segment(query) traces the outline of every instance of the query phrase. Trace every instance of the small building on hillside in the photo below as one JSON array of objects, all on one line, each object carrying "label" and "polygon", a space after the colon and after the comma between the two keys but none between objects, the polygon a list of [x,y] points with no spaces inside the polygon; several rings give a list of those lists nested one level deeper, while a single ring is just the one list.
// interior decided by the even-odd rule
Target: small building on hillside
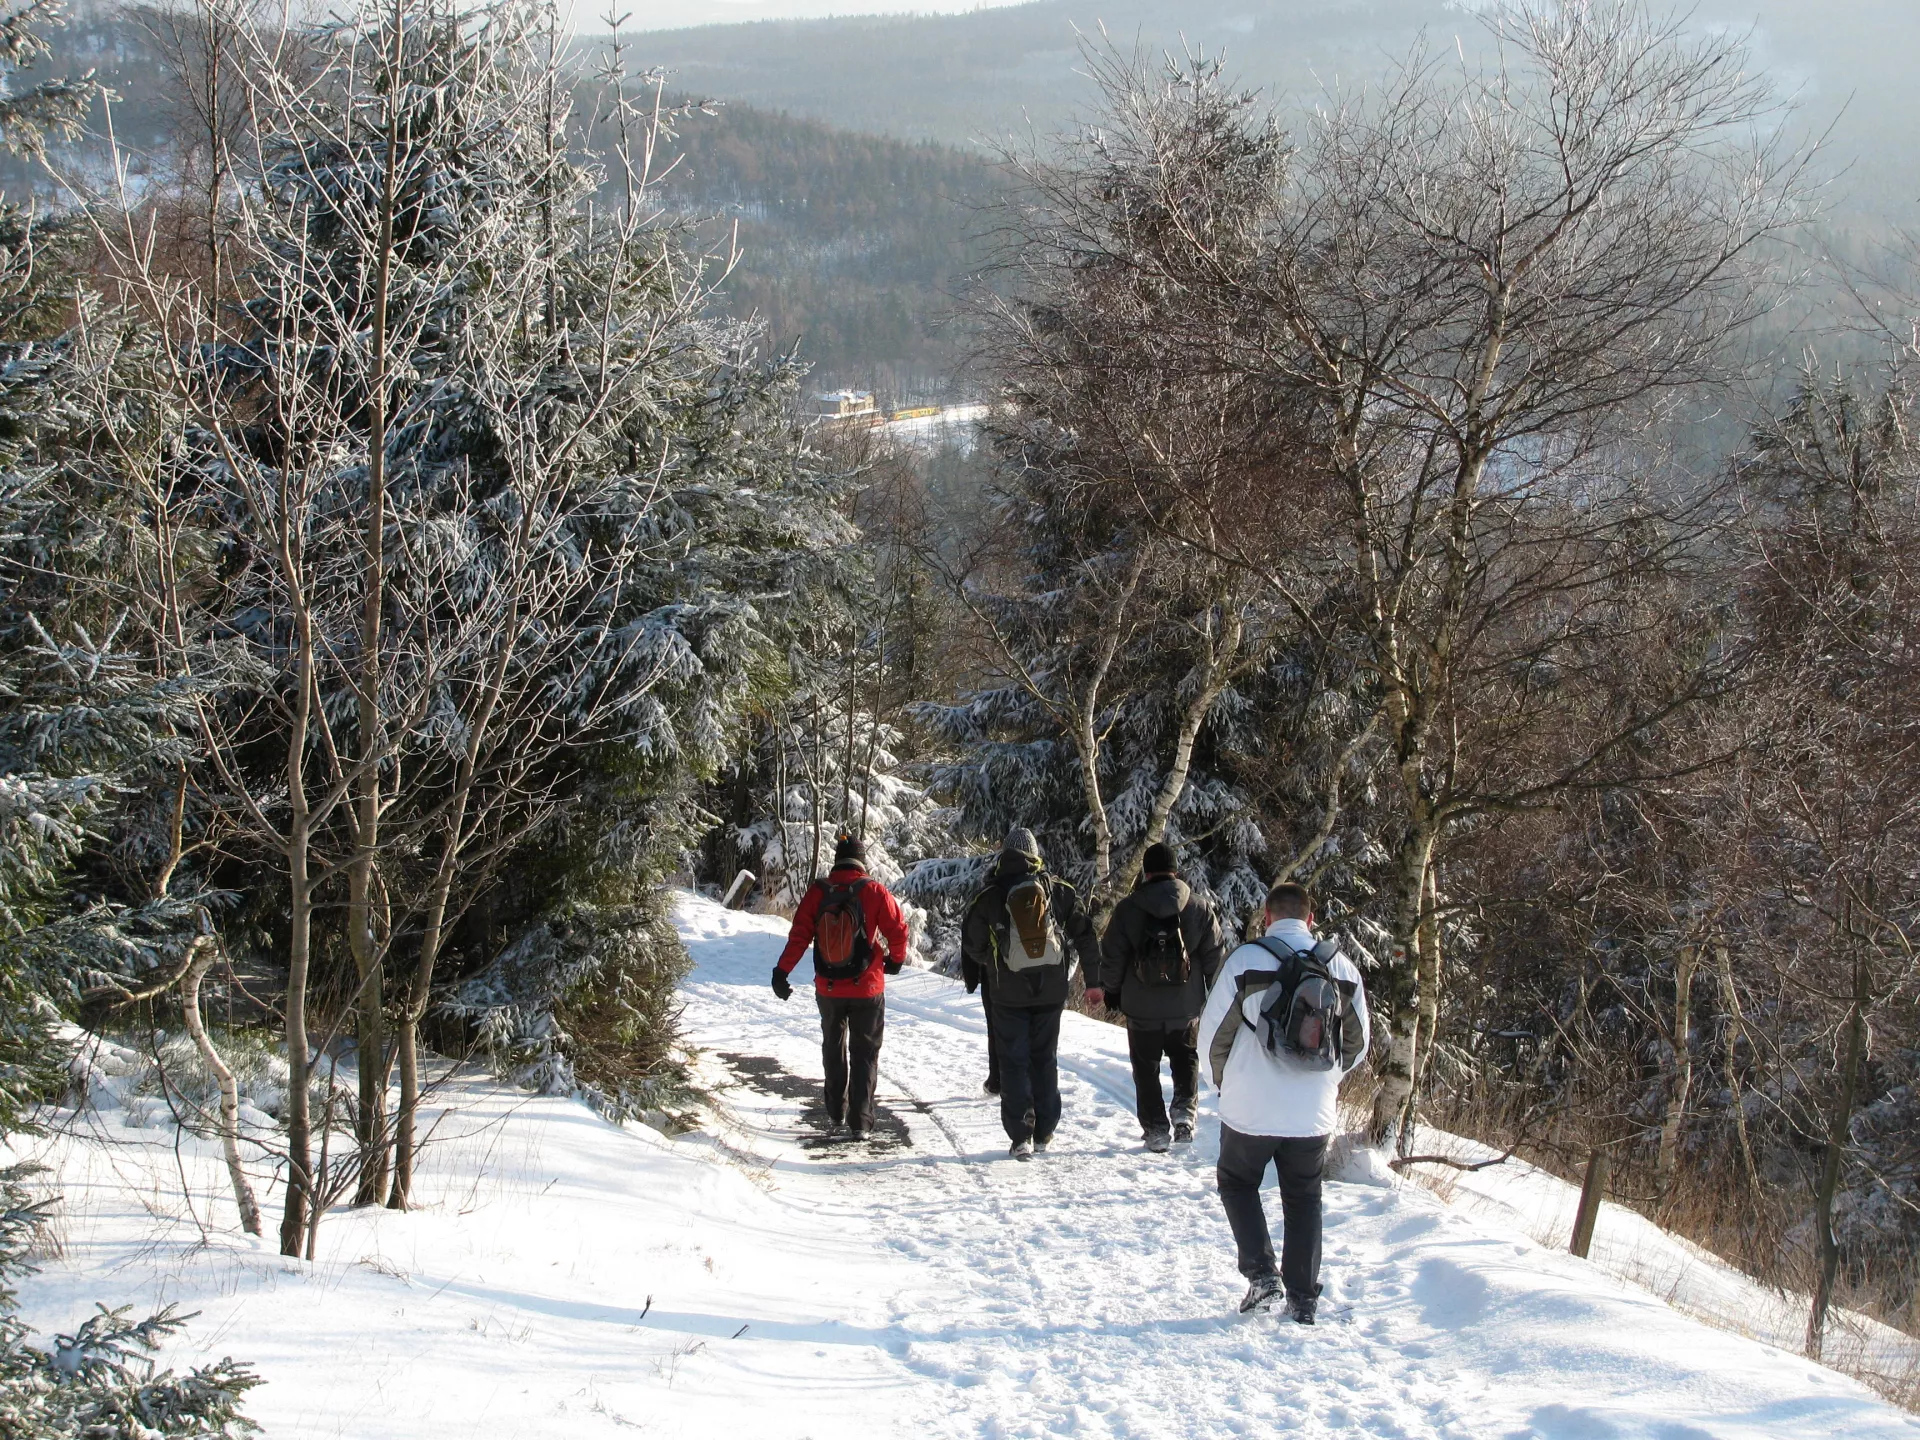
[{"label": "small building on hillside", "polygon": [[874,393],[848,389],[815,395],[816,408],[815,418],[821,420],[836,420],[879,415]]}]

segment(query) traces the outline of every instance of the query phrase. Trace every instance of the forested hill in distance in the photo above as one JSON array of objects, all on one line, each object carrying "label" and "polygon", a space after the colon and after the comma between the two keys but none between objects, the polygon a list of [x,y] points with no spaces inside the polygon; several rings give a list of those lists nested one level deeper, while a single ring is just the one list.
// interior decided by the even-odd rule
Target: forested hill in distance
[{"label": "forested hill in distance", "polygon": [[953,317],[978,258],[972,238],[980,226],[979,210],[1002,182],[998,170],[977,155],[946,145],[855,132],[729,103],[712,116],[692,116],[681,128],[677,148],[682,158],[670,184],[678,203],[723,225],[737,219],[742,259],[724,289],[732,313],[757,315],[766,322],[771,343],[782,348],[797,342],[812,365],[815,388],[878,388],[884,403],[912,404],[953,398],[953,373],[961,347]]},{"label": "forested hill in distance", "polygon": [[[634,49],[673,71],[680,88],[856,129],[905,138],[994,145],[1057,132],[1090,109],[1091,87],[1079,76],[1078,34],[1106,33],[1121,45],[1222,54],[1237,79],[1277,97],[1309,97],[1325,84],[1365,82],[1425,35],[1433,54],[1475,45],[1485,33],[1467,5],[1441,0],[1041,0],[1035,3],[954,14],[757,22],[660,31],[640,37]],[[1920,91],[1911,70],[1920,49],[1920,5],[1913,0],[1701,0],[1687,23],[1696,28],[1751,30],[1754,56],[1801,105],[1800,125],[1827,135],[1826,170],[1845,173],[1828,194],[1833,209],[1912,229],[1920,214]]]},{"label": "forested hill in distance", "polygon": [[[734,314],[765,320],[770,348],[797,347],[813,367],[809,388],[876,388],[886,403],[909,404],[957,398],[953,377],[960,348],[949,320],[976,262],[970,240],[981,204],[1001,182],[998,170],[975,150],[848,130],[731,101],[680,122],[673,150],[679,155],[664,196],[682,214],[704,218],[708,241],[723,249],[735,224],[741,255],[719,298]],[[57,167],[108,184],[107,122],[128,154],[135,187],[168,182],[181,115],[155,47],[152,14],[137,8],[81,2],[49,36],[54,52],[31,72],[32,79],[92,71],[116,96],[111,112],[98,111],[81,143],[55,146]],[[30,158],[0,154],[0,184],[14,197],[38,192],[45,204],[62,202],[46,175]],[[583,115],[599,108],[592,78],[582,78],[578,109]],[[640,70],[654,63],[642,43],[632,59]]]}]

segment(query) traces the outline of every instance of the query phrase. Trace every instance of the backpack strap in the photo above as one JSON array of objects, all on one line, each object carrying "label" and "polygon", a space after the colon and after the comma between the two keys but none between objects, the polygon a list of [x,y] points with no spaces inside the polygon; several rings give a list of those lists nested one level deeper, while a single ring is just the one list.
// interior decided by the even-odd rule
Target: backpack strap
[{"label": "backpack strap", "polygon": [[1275,957],[1280,963],[1279,968],[1271,971],[1245,971],[1239,976],[1241,988],[1236,998],[1236,1008],[1247,1028],[1256,1028],[1252,1021],[1245,1019],[1244,1002],[1251,987],[1246,984],[1248,978],[1256,978],[1268,985],[1282,981],[1303,957],[1309,956],[1312,952],[1294,949],[1264,934],[1251,942]]},{"label": "backpack strap", "polygon": [[[1246,1020],[1243,1007],[1246,997],[1252,990],[1274,983],[1283,973],[1280,969],[1243,971],[1234,978],[1236,990],[1229,1014],[1224,1017],[1208,1043],[1208,1060],[1215,1087],[1222,1083],[1225,1067],[1241,1025],[1253,1026]],[[1264,943],[1265,937],[1253,942],[1284,960],[1290,957],[1292,952],[1279,951]]]},{"label": "backpack strap", "polygon": [[1284,963],[1313,953],[1313,949],[1301,950],[1287,946],[1270,936],[1263,935],[1249,942],[1266,950]]}]

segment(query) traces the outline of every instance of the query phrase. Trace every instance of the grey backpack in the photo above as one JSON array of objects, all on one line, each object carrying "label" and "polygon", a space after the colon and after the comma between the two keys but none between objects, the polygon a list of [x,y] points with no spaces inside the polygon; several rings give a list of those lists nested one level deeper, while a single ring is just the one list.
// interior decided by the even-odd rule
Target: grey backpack
[{"label": "grey backpack", "polygon": [[1264,1050],[1310,1069],[1327,1070],[1345,1068],[1362,1042],[1363,1028],[1354,1003],[1356,984],[1334,975],[1330,963],[1340,954],[1337,942],[1324,938],[1308,950],[1293,950],[1268,936],[1254,941],[1281,962],[1275,971],[1244,971],[1239,978],[1239,1001],[1263,989],[1256,1021],[1242,1017],[1255,1031]]}]

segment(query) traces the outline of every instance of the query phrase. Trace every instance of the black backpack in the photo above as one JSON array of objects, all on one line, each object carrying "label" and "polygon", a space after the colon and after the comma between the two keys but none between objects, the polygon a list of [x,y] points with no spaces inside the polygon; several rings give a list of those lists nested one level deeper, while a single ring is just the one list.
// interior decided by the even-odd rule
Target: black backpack
[{"label": "black backpack", "polygon": [[815,924],[814,963],[816,974],[828,980],[850,980],[859,978],[872,966],[873,954],[859,893],[869,881],[863,878],[849,883],[822,883],[823,893]]},{"label": "black backpack", "polygon": [[1361,1043],[1361,1022],[1354,1005],[1355,983],[1333,975],[1330,961],[1340,953],[1336,941],[1323,939],[1308,950],[1295,951],[1266,936],[1254,941],[1280,961],[1278,970],[1244,972],[1239,978],[1239,1001],[1265,985],[1257,1022],[1247,1020],[1268,1053],[1313,1070],[1341,1069]]},{"label": "black backpack", "polygon": [[1134,977],[1142,984],[1156,986],[1181,986],[1187,984],[1192,974],[1192,967],[1182,928],[1180,915],[1177,911],[1172,917],[1146,916],[1140,946],[1133,963]]}]

